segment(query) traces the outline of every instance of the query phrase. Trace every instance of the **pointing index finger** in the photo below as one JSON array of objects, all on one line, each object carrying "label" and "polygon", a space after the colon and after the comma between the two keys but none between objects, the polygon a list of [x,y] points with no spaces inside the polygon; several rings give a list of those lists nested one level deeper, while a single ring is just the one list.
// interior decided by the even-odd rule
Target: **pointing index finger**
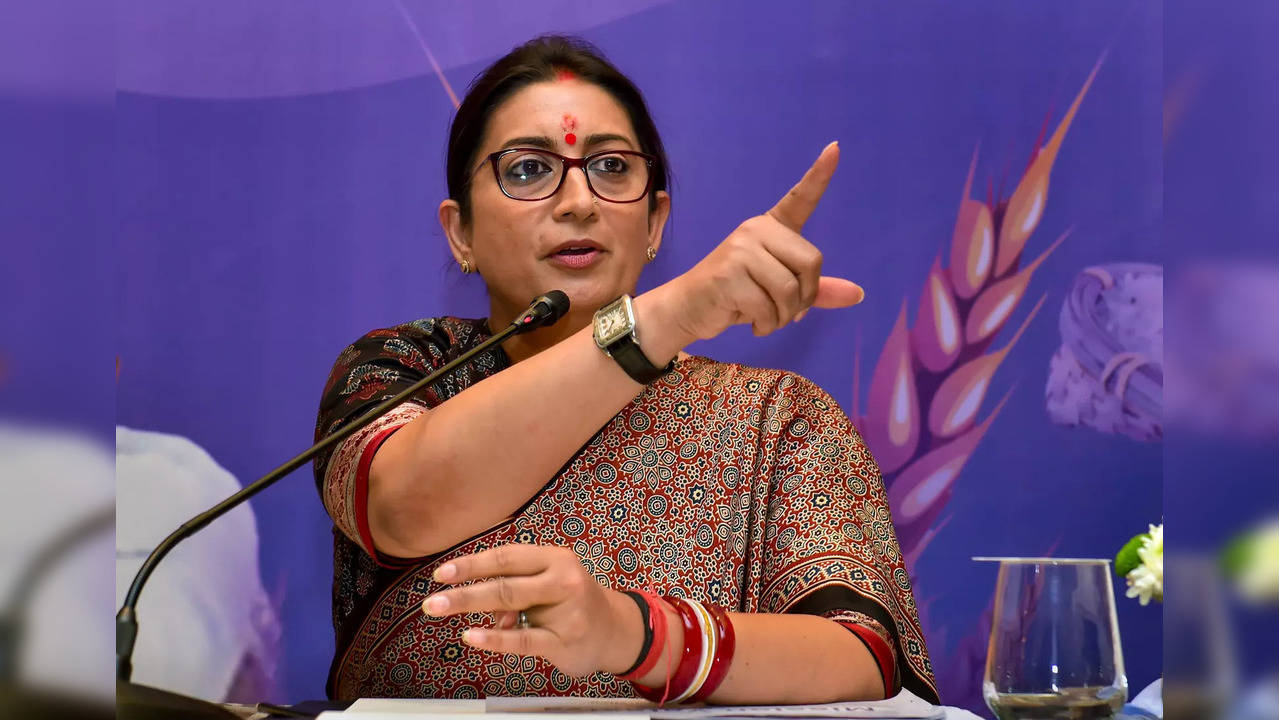
[{"label": "pointing index finger", "polygon": [[839,149],[837,142],[832,142],[824,148],[818,158],[796,185],[769,210],[768,214],[794,232],[800,233],[805,223],[816,207],[828,185],[838,163]]}]

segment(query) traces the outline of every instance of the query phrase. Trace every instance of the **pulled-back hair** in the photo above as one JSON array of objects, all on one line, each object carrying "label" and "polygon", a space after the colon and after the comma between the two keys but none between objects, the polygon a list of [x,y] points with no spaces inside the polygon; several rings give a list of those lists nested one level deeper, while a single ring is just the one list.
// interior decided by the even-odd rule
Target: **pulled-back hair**
[{"label": "pulled-back hair", "polygon": [[669,165],[660,137],[640,90],[592,45],[578,38],[554,35],[540,36],[517,47],[490,66],[472,82],[456,113],[450,129],[446,173],[449,197],[459,203],[463,222],[470,222],[470,179],[478,161],[476,155],[492,114],[508,98],[525,87],[539,82],[556,80],[563,72],[600,87],[610,94],[625,110],[637,135],[640,150],[658,157],[649,198],[650,209],[655,206],[655,192],[667,189],[669,182]]}]

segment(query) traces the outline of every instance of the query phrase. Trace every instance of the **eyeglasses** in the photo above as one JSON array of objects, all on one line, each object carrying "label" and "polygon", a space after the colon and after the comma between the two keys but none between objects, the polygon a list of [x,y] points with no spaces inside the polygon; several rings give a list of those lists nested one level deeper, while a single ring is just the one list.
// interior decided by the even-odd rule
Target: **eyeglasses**
[{"label": "eyeglasses", "polygon": [[645,153],[626,150],[611,150],[591,154],[581,158],[570,158],[544,149],[528,148],[511,148],[490,154],[487,159],[491,165],[496,179],[504,195],[514,200],[535,201],[549,198],[559,191],[570,168],[583,168],[589,190],[598,198],[612,203],[633,203],[643,198],[651,188],[656,157]]}]

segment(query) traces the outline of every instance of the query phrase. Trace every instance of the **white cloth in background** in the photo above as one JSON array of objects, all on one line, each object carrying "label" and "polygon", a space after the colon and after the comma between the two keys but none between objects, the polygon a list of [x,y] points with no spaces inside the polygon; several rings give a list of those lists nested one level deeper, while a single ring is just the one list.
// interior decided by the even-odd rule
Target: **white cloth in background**
[{"label": "white cloth in background", "polygon": [[[227,700],[238,670],[247,657],[269,676],[274,674],[278,654],[279,622],[259,576],[258,532],[251,508],[245,503],[178,545],[155,570],[140,598],[138,610],[139,631],[134,657],[133,681],[217,702]],[[117,427],[116,443],[117,515],[116,546],[116,594],[118,606],[143,560],[166,536],[184,522],[239,490],[242,485],[197,444],[180,436]]]},{"label": "white cloth in background", "polygon": [[88,699],[105,700],[114,697],[113,645],[114,633],[111,581],[108,570],[112,539],[109,523],[85,535],[53,557],[40,557],[76,527],[85,527],[86,520],[108,512],[115,498],[110,447],[81,433],[62,428],[24,426],[0,420],[0,554],[0,599],[6,613],[22,578],[34,562],[41,565],[31,577],[28,599],[15,618],[20,628],[19,648],[0,648],[0,652],[16,651],[16,679],[21,683]]}]

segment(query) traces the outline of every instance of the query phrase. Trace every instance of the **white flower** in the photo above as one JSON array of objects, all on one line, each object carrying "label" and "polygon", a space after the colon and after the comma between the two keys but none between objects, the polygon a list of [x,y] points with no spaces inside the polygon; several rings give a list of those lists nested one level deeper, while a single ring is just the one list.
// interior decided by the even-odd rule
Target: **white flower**
[{"label": "white flower", "polygon": [[1128,574],[1126,579],[1128,586],[1126,596],[1132,598],[1137,596],[1141,605],[1147,605],[1152,598],[1162,602],[1162,583],[1148,567],[1143,565],[1136,568]]},{"label": "white flower", "polygon": [[1143,540],[1137,553],[1142,563],[1127,574],[1126,579],[1128,586],[1126,596],[1131,598],[1136,597],[1143,606],[1148,604],[1152,598],[1161,603],[1163,599],[1163,524],[1149,526],[1149,536]]}]

